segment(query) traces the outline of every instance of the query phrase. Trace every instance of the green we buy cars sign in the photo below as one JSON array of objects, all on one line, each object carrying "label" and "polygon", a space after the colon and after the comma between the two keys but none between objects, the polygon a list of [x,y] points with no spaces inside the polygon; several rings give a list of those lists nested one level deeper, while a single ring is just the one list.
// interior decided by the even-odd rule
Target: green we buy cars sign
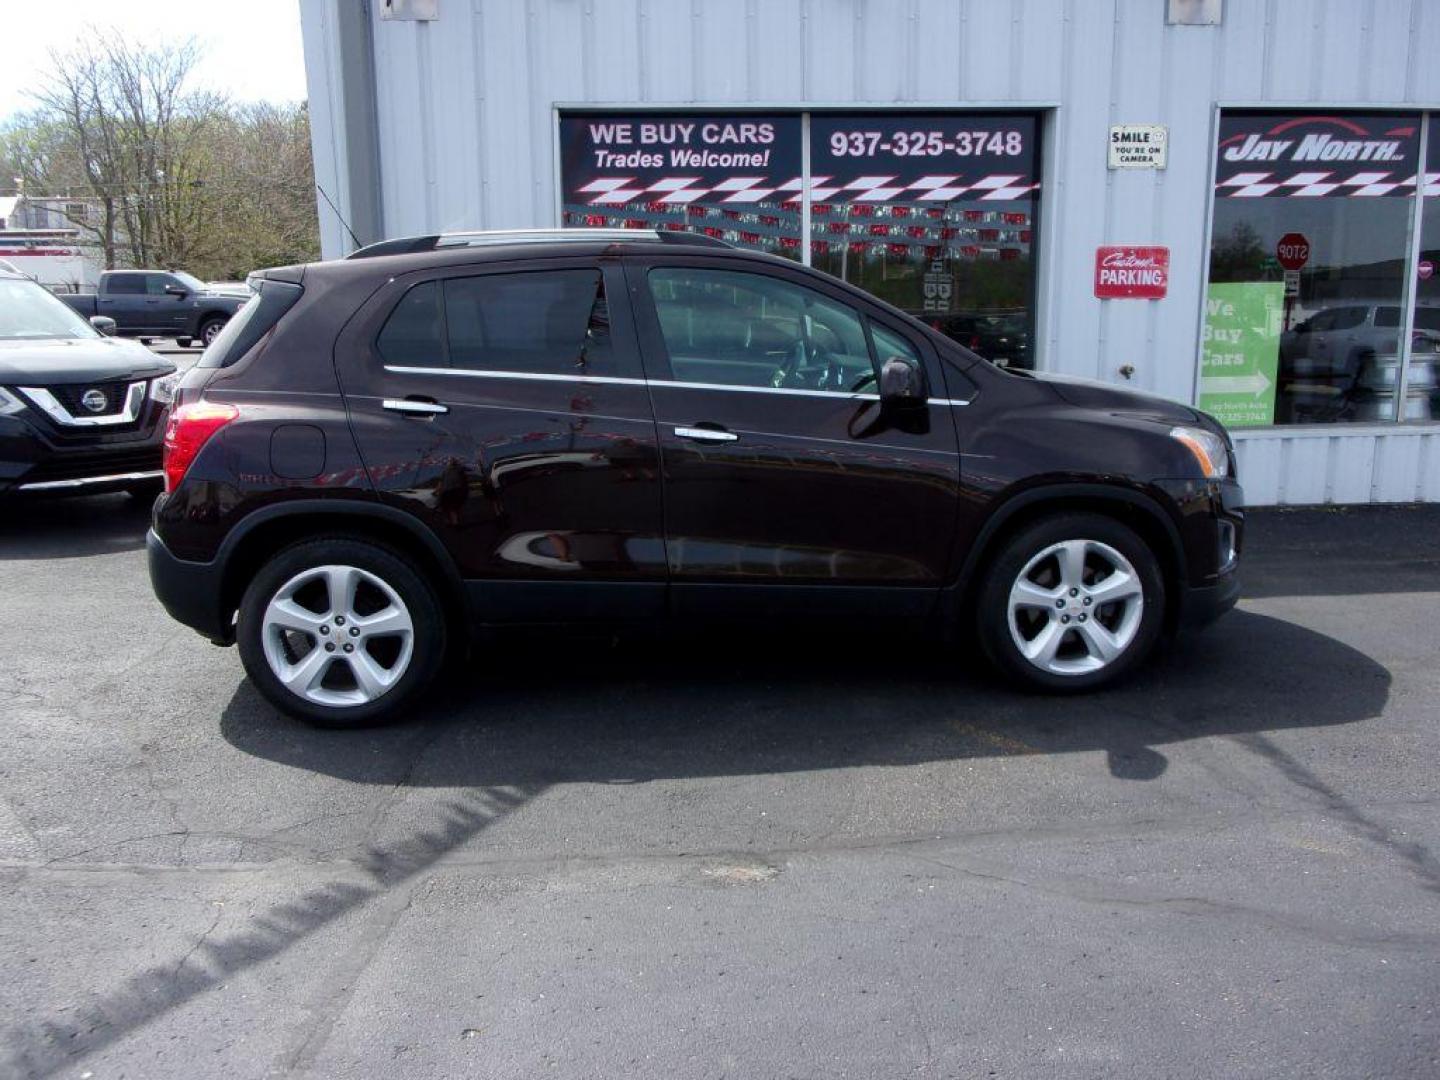
[{"label": "green we buy cars sign", "polygon": [[1203,338],[1199,407],[1228,426],[1268,425],[1273,422],[1278,358],[1284,300],[1284,282],[1211,283],[1207,295],[1207,310]]}]

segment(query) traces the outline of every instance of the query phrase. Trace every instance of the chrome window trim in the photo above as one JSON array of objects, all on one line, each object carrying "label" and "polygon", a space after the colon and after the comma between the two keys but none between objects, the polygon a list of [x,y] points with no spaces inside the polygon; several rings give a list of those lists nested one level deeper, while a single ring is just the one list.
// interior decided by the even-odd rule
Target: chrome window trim
[{"label": "chrome window trim", "polygon": [[[623,385],[654,388],[670,388],[817,397],[865,401],[880,401],[879,394],[790,388],[761,387],[659,379],[648,380],[639,378],[514,372],[477,369],[465,369],[402,365],[385,365],[385,370],[392,373],[545,381]],[[951,406],[964,406],[970,403],[966,400],[932,397],[927,399],[927,404]]]},{"label": "chrome window trim", "polygon": [[145,396],[148,379],[129,383],[123,409],[117,413],[100,416],[77,416],[69,412],[61,402],[46,388],[21,386],[15,387],[31,404],[38,408],[58,424],[70,427],[110,426],[136,422],[139,417]]}]

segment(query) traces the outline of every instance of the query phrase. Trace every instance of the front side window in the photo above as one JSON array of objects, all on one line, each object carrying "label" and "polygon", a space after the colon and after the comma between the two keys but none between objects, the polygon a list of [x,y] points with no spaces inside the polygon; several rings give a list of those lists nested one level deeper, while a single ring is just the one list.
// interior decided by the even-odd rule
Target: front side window
[{"label": "front side window", "polygon": [[860,318],[851,308],[804,287],[760,274],[693,268],[656,268],[649,273],[650,285],[674,380],[743,387],[824,390],[843,393],[858,390],[873,381],[874,369]]},{"label": "front side window", "polygon": [[1395,419],[1395,375],[1405,354],[1398,316],[1408,302],[1410,275],[1406,271],[1414,206],[1421,120],[1417,114],[1297,114],[1238,112],[1222,115],[1217,151],[1213,222],[1199,404],[1229,426],[1247,426],[1382,421]]},{"label": "front side window", "polygon": [[380,332],[376,345],[385,363],[392,366],[435,367],[545,375],[603,376],[616,374],[602,274],[596,269],[568,269],[452,278],[416,284],[401,298]]}]

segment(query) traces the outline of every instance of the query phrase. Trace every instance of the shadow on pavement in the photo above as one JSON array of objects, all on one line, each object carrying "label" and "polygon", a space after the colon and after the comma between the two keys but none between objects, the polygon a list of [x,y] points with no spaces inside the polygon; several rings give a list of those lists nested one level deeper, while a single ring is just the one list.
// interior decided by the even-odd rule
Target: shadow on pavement
[{"label": "shadow on pavement", "polygon": [[7,499],[0,508],[0,560],[20,560],[88,557],[143,549],[150,518],[151,502],[120,493],[88,496],[24,496]]},{"label": "shadow on pavement", "polygon": [[[614,645],[557,634],[482,652],[470,685],[455,685],[398,728],[343,732],[316,731],[279,715],[244,682],[221,716],[221,734],[242,752],[361,783],[477,787],[744,775],[1026,754],[1106,750],[1113,775],[1142,781],[1160,776],[1168,765],[1158,746],[1194,738],[1354,722],[1378,715],[1388,698],[1390,675],[1377,662],[1338,641],[1281,620],[1237,610],[1205,634],[1186,636],[1138,676],[1113,691],[1074,697],[1032,696],[960,670],[945,650],[918,637],[867,641],[837,634],[707,636]],[[436,727],[436,741],[420,762],[403,752],[416,723]]]},{"label": "shadow on pavement", "polygon": [[44,1077],[60,1073],[196,997],[219,988],[242,973],[277,956],[339,920],[373,904],[395,903],[419,874],[540,793],[536,790],[521,787],[470,792],[446,804],[443,826],[387,847],[366,850],[350,880],[326,882],[248,919],[233,933],[215,935],[212,930],[174,960],[145,969],[115,988],[92,995],[82,1007],[64,1010],[3,1033],[0,1076]]}]

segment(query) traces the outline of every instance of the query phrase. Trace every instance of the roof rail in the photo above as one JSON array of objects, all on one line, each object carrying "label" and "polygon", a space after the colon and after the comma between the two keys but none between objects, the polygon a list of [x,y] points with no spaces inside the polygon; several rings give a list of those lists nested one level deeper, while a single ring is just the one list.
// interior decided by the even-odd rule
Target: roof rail
[{"label": "roof rail", "polygon": [[657,242],[669,244],[729,248],[734,247],[724,240],[704,234],[685,230],[612,228],[559,228],[548,229],[491,230],[437,234],[386,240],[365,246],[349,254],[349,259],[413,253],[460,247],[475,247],[524,244]]}]

